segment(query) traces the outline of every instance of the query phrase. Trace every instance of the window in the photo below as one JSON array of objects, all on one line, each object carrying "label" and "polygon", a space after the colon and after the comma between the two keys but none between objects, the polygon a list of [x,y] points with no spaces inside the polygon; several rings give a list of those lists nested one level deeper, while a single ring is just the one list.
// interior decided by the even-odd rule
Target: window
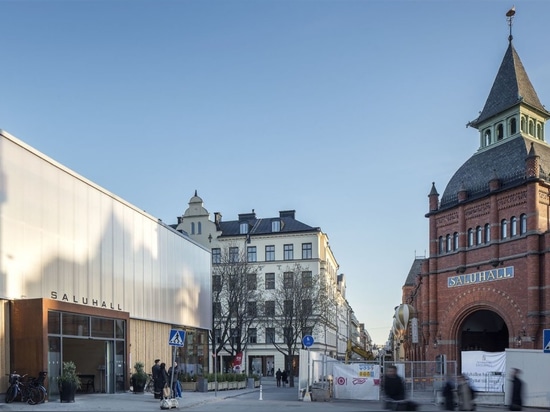
[{"label": "window", "polygon": [[311,288],[312,286],[312,272],[310,271],[303,271],[302,274],[302,287],[305,288]]},{"label": "window", "polygon": [[512,237],[517,236],[517,218],[514,216],[513,216],[510,221],[510,236]]},{"label": "window", "polygon": [[241,223],[240,224],[240,234],[247,234],[248,232],[249,226],[247,222],[243,222]]},{"label": "window", "polygon": [[197,225],[198,229],[198,233],[199,235],[202,234],[202,227],[201,222],[198,222]]},{"label": "window", "polygon": [[506,239],[507,237],[507,231],[508,223],[506,219],[503,219],[501,222],[501,239]]},{"label": "window", "polygon": [[293,254],[293,244],[285,244],[284,247],[284,260],[292,260],[294,259]]},{"label": "window", "polygon": [[271,289],[275,289],[275,273],[266,273],[265,276],[265,288],[266,290]]},{"label": "window", "polygon": [[266,328],[266,340],[265,338],[266,343],[274,343],[275,341],[275,329],[273,328]]},{"label": "window", "polygon": [[477,226],[476,229],[476,245],[480,245],[484,242],[482,240],[483,238],[483,234],[481,226]]},{"label": "window", "polygon": [[221,276],[219,275],[213,275],[212,278],[212,288],[214,292],[221,292],[222,288]]},{"label": "window", "polygon": [[212,251],[212,263],[215,264],[220,264],[221,262],[221,249],[219,248],[213,248]]},{"label": "window", "polygon": [[293,272],[284,272],[284,276],[283,283],[284,289],[289,289],[293,288]]},{"label": "window", "polygon": [[253,344],[257,343],[257,329],[255,328],[249,328],[248,331],[248,343],[253,343]]},{"label": "window", "polygon": [[452,250],[452,239],[449,233],[446,237],[446,251],[449,252]]},{"label": "window", "polygon": [[214,302],[213,305],[213,312],[215,317],[221,317],[222,309],[221,302]]},{"label": "window", "polygon": [[521,216],[520,214],[520,235],[526,234],[527,230],[527,218],[526,214],[522,214]]},{"label": "window", "polygon": [[458,250],[459,246],[459,236],[458,232],[455,232],[453,235],[453,250],[456,251]]},{"label": "window", "polygon": [[512,135],[516,133],[517,131],[517,129],[516,118],[512,118],[510,121],[510,132]]},{"label": "window", "polygon": [[503,129],[503,125],[501,124],[500,123],[497,127],[497,141],[499,141],[503,139],[504,137]]},{"label": "window", "polygon": [[293,301],[291,300],[285,300],[283,309],[284,311],[284,316],[287,317],[292,317],[293,315]]},{"label": "window", "polygon": [[247,274],[247,286],[248,290],[256,290],[257,288],[257,274],[255,273],[251,273]]},{"label": "window", "polygon": [[287,343],[292,343],[294,340],[293,332],[293,328],[291,327],[286,327],[283,329],[284,337],[284,342]]},{"label": "window", "polygon": [[275,316],[275,301],[265,301],[265,306],[264,315],[267,316]]},{"label": "window", "polygon": [[240,330],[237,328],[232,328],[231,331],[230,340],[232,345],[235,346],[236,344],[240,339]]},{"label": "window", "polygon": [[239,251],[238,247],[229,247],[229,261],[230,263],[234,263],[238,262],[239,258],[238,260]]},{"label": "window", "polygon": [[443,254],[444,252],[444,239],[441,235],[439,238],[439,254]]},{"label": "window", "polygon": [[472,247],[474,243],[474,233],[472,228],[468,229],[468,247]]},{"label": "window", "polygon": [[303,316],[311,316],[312,314],[312,303],[311,299],[306,299],[302,301],[302,306]]},{"label": "window", "polygon": [[272,232],[280,232],[281,227],[281,223],[280,220],[274,220],[270,223],[272,223]]},{"label": "window", "polygon": [[310,327],[304,327],[302,330],[303,337],[308,336],[308,335],[311,336],[313,335],[313,329]]},{"label": "window", "polygon": [[250,262],[256,262],[257,260],[257,255],[256,246],[248,246],[247,249],[247,261]]},{"label": "window", "polygon": [[491,237],[490,224],[485,224],[484,229],[484,234],[485,244],[490,243],[491,239]]},{"label": "window", "polygon": [[303,243],[302,246],[302,259],[312,259],[312,244],[310,243]]},{"label": "window", "polygon": [[253,301],[255,302],[248,301],[250,302],[247,302],[247,314],[248,316],[253,318],[257,317],[257,302]]},{"label": "window", "polygon": [[214,330],[214,338],[216,343],[221,343],[221,328],[218,328]]},{"label": "window", "polygon": [[195,223],[193,222],[191,222],[191,234],[194,235],[195,233]]},{"label": "window", "polygon": [[269,245],[265,246],[265,260],[268,261],[274,261],[275,259],[275,246],[273,245]]},{"label": "window", "polygon": [[491,132],[490,130],[486,130],[484,136],[485,137],[484,141],[484,145],[487,146],[491,144]]}]

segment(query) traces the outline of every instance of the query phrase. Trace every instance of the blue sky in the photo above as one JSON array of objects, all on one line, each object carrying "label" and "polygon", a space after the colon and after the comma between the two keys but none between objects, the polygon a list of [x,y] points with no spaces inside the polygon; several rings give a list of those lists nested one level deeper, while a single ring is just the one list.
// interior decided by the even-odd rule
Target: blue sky
[{"label": "blue sky", "polygon": [[[384,343],[391,329],[393,310],[401,301],[401,289],[415,256],[427,254],[429,247],[427,209],[432,180],[441,195],[450,177],[478,148],[478,130],[464,127],[482,109],[507,47],[508,27],[504,13],[515,3],[499,0],[366,0],[360,1],[210,0],[0,0],[1,31],[0,128],[133,204],[168,223],[175,223],[196,189],[210,213],[221,212],[226,221],[254,209],[259,217],[273,217],[281,210],[294,209],[298,220],[327,232],[332,249],[348,282],[347,299],[377,344]],[[550,101],[550,51],[549,46],[550,0],[517,0],[513,30],[514,44],[543,105]]]}]

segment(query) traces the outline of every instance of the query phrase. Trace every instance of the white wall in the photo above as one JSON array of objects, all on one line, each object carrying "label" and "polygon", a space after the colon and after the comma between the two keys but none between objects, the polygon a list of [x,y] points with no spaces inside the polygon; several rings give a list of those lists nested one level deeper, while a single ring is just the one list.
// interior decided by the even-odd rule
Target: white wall
[{"label": "white wall", "polygon": [[523,402],[524,406],[533,407],[550,408],[550,354],[539,350],[511,349],[506,349],[506,368],[507,378],[505,382],[505,404],[510,405],[511,393],[510,370],[513,368],[521,369],[522,373],[520,377],[524,382],[524,397]]}]

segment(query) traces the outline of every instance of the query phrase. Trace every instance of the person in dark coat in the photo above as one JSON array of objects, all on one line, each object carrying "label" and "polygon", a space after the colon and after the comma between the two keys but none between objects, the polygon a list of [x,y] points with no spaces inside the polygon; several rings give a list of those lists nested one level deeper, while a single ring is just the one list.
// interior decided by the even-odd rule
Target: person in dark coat
[{"label": "person in dark coat", "polygon": [[523,381],[519,377],[521,370],[513,367],[512,372],[512,394],[510,408],[508,408],[512,411],[521,411],[523,404],[522,397],[523,399]]},{"label": "person in dark coat", "polygon": [[152,367],[152,377],[154,384],[154,398],[157,399],[161,399],[162,397],[161,393],[162,391],[162,387],[158,387],[160,368],[160,359],[155,359],[154,364]]},{"label": "person in dark coat", "polygon": [[445,410],[450,411],[454,411],[455,407],[454,392],[454,384],[450,378],[448,378],[443,388],[443,394],[442,392],[445,402]]},{"label": "person in dark coat", "polygon": [[282,373],[279,367],[275,375],[276,377],[277,387],[280,387],[281,385]]},{"label": "person in dark coat", "polygon": [[282,378],[282,384],[284,388],[288,382],[288,375],[286,369],[282,371],[281,380]]},{"label": "person in dark coat", "polygon": [[384,388],[384,392],[388,398],[394,401],[401,401],[405,399],[405,388],[403,380],[400,376],[397,375],[397,368],[393,365],[387,367],[383,382]]},{"label": "person in dark coat", "polygon": [[[167,385],[169,386],[170,379],[167,372],[166,368],[166,364],[164,362],[160,364],[160,368],[157,381],[156,379],[155,382],[155,395],[158,387],[159,388],[160,398],[161,399],[163,399],[163,388]],[[158,380],[158,384],[157,386],[157,382]]]}]

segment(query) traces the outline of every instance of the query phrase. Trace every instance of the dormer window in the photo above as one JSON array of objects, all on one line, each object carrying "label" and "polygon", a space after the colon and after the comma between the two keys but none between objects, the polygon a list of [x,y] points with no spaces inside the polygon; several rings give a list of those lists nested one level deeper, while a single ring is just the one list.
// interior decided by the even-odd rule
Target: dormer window
[{"label": "dormer window", "polygon": [[279,220],[274,220],[270,223],[272,223],[272,232],[280,232],[281,228],[281,221]]},{"label": "dormer window", "polygon": [[249,226],[247,222],[242,222],[244,223],[240,223],[240,234],[247,234],[248,232]]}]

